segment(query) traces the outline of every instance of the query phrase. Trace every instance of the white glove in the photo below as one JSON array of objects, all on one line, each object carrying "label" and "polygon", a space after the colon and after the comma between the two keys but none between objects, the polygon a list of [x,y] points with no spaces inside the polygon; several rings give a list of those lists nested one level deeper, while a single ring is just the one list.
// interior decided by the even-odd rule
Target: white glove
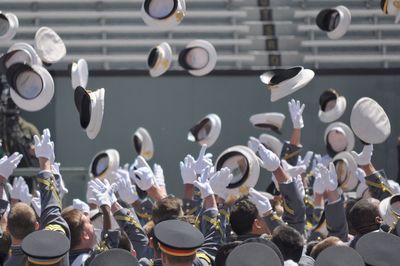
[{"label": "white glove", "polygon": [[34,138],[35,154],[37,158],[47,158],[52,163],[53,163],[55,159],[54,148],[54,142],[51,141],[50,138],[51,137],[49,129],[45,129],[43,130],[43,134],[40,139],[39,136],[35,135]]},{"label": "white glove", "polygon": [[115,173],[117,186],[117,190],[121,199],[126,202],[126,203],[131,204],[139,199],[139,198],[136,191],[136,186],[132,185],[128,171],[122,169],[118,169]]},{"label": "white glove", "polygon": [[333,163],[330,163],[329,165],[329,169],[322,165],[319,166],[319,170],[321,174],[321,176],[325,183],[325,186],[326,190],[333,191],[337,189],[338,185],[337,175],[335,167]]},{"label": "white glove", "polygon": [[203,173],[204,169],[208,166],[212,167],[213,165],[211,158],[212,160],[213,155],[210,153],[205,154],[207,147],[207,145],[203,144],[198,157],[194,164],[194,170],[195,170],[197,175],[199,175]]},{"label": "white glove", "polygon": [[104,183],[99,179],[96,178],[89,182],[89,185],[96,199],[97,206],[101,206],[106,205],[110,207],[114,204],[117,200],[114,194],[114,190],[116,189],[116,184],[110,185],[108,181],[105,178]]},{"label": "white glove", "polygon": [[315,177],[313,185],[313,189],[314,193],[321,194],[323,194],[325,191],[325,184],[324,180],[321,175],[317,167],[314,172],[314,177]]},{"label": "white glove", "polygon": [[134,175],[135,179],[134,179],[136,184],[141,190],[146,191],[155,185],[155,179],[154,174],[150,168],[146,167],[142,167],[134,171]]},{"label": "white glove", "polygon": [[304,110],[305,106],[305,104],[303,104],[301,105],[300,101],[295,101],[293,98],[288,104],[289,110],[293,125],[294,128],[303,128],[304,126],[303,118],[302,114]]},{"label": "white glove", "polygon": [[359,154],[354,151],[352,151],[352,154],[356,161],[358,165],[362,166],[367,165],[371,162],[371,158],[373,153],[373,145],[371,144],[369,145],[365,145],[363,148],[362,152],[360,153]]},{"label": "white glove", "polygon": [[89,185],[91,184],[90,182],[92,181],[89,181],[87,186],[86,199],[89,204],[96,204],[97,206],[97,201],[95,195],[93,191],[93,188]]},{"label": "white glove", "polygon": [[73,203],[72,205],[74,209],[77,209],[83,212],[84,213],[89,214],[90,210],[89,205],[79,199],[73,199]]},{"label": "white glove", "polygon": [[253,188],[250,188],[249,193],[249,200],[254,204],[255,204],[257,209],[260,216],[262,216],[266,213],[272,210],[272,207],[268,198]]},{"label": "white glove", "polygon": [[158,164],[154,164],[153,167],[153,171],[155,178],[156,184],[159,186],[164,186],[165,188],[165,179],[162,167]]},{"label": "white glove", "polygon": [[9,190],[11,199],[19,200],[22,188],[22,184],[21,179],[24,179],[21,176],[19,177],[15,177],[13,181],[12,187],[11,191],[9,187]]},{"label": "white glove", "polygon": [[258,147],[258,152],[263,162],[263,167],[269,171],[272,172],[278,169],[280,165],[280,161],[278,156],[274,153],[266,148],[261,144]]},{"label": "white glove", "polygon": [[361,183],[365,183],[365,179],[366,175],[365,171],[360,168],[357,168],[356,172],[355,170],[355,174],[358,179]]},{"label": "white glove", "polygon": [[36,213],[36,214],[39,218],[41,215],[41,205],[40,192],[38,191],[36,191],[36,196],[32,198],[32,202],[31,204]]},{"label": "white glove", "polygon": [[24,179],[21,176],[21,185],[20,198],[19,198],[21,202],[23,202],[29,205],[30,205],[33,197],[32,196],[30,192],[29,193],[29,188]]},{"label": "white glove", "polygon": [[193,157],[189,155],[187,155],[184,159],[183,163],[181,160],[180,165],[181,176],[184,184],[193,184],[194,181],[196,181],[197,177],[194,167],[195,162]]},{"label": "white glove", "polygon": [[210,185],[214,193],[220,197],[221,198],[225,200],[229,194],[227,187],[232,180],[233,179],[233,175],[231,173],[230,169],[226,167],[224,167],[219,171],[214,174],[210,179]]},{"label": "white glove", "polygon": [[58,185],[59,195],[61,199],[69,192],[65,185],[64,181],[60,172],[60,163],[54,162],[51,166],[51,168],[53,175],[57,175],[59,179],[57,183],[58,183]]},{"label": "white glove", "polygon": [[10,157],[4,156],[0,159],[0,176],[2,176],[7,179],[9,178],[9,177],[17,167],[23,157],[23,155],[18,153],[19,152],[14,152]]},{"label": "white glove", "polygon": [[258,149],[258,146],[262,144],[261,143],[258,139],[254,137],[250,137],[249,142],[248,140],[247,146],[255,153],[257,153]]},{"label": "white glove", "polygon": [[197,180],[193,182],[193,185],[197,187],[200,191],[201,195],[201,198],[204,199],[209,196],[214,194],[210,184],[210,179],[214,173],[214,168],[209,166],[207,166],[204,170],[198,181]]},{"label": "white glove", "polygon": [[297,167],[298,166],[305,166],[305,170],[306,169],[309,167],[313,153],[312,151],[308,151],[304,157],[304,158],[303,160],[301,156],[298,157]]},{"label": "white glove", "polygon": [[302,164],[303,165],[297,166],[293,166],[289,164],[288,164],[286,160],[281,160],[282,166],[285,171],[286,171],[289,176],[293,178],[298,176],[305,172],[306,170],[306,166]]}]

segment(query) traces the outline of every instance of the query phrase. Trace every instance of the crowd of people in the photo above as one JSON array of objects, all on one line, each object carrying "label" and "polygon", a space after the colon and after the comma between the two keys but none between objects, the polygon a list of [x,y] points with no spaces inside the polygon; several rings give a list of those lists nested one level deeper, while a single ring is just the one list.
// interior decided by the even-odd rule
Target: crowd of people
[{"label": "crowd of people", "polygon": [[[375,170],[373,162],[373,145],[366,143],[360,154],[348,149],[348,145],[354,145],[345,130],[338,125],[330,127],[326,135],[327,155],[322,156],[309,151],[301,158],[301,130],[304,126],[302,113],[305,107],[298,101],[291,100],[288,105],[293,125],[291,140],[284,143],[280,154],[275,153],[268,145],[253,137],[248,140],[248,149],[255,155],[260,166],[272,174],[272,182],[266,191],[258,191],[252,186],[241,185],[239,190],[231,188],[238,174],[234,169],[212,161],[213,155],[206,153],[207,145],[203,144],[198,156],[188,155],[179,163],[182,181],[183,198],[168,194],[162,167],[156,163],[152,169],[145,158],[139,155],[131,166],[107,165],[99,170],[99,165],[88,183],[86,199],[74,199],[72,206],[63,206],[63,196],[70,190],[65,185],[54,152],[55,145],[51,140],[50,131],[45,129],[42,135],[34,137],[34,149],[40,165],[40,172],[36,175],[34,187],[31,191],[23,177],[13,177],[13,172],[22,158],[22,154],[15,153],[0,160],[1,259],[4,265],[219,265],[237,266],[254,265],[397,265],[398,256],[400,226],[397,222],[400,217],[400,187],[396,182],[387,179],[384,170]],[[356,168],[352,167],[352,160],[356,162]],[[347,158],[343,153],[350,154]]]}]

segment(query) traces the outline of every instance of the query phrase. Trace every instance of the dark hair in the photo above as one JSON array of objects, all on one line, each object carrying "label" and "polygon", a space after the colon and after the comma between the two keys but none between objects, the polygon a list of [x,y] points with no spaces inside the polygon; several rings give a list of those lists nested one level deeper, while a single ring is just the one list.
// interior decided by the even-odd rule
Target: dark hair
[{"label": "dark hair", "polygon": [[251,232],[254,221],[257,217],[258,212],[256,207],[246,196],[237,200],[231,208],[230,215],[230,224],[233,231],[238,235],[242,235],[247,234]]},{"label": "dark hair", "polygon": [[321,241],[314,240],[309,242],[308,242],[306,246],[306,250],[305,255],[310,256],[311,256],[311,252],[314,247],[315,246]]},{"label": "dark hair", "polygon": [[283,256],[285,261],[288,260],[292,260],[295,262],[299,262],[300,258],[301,258],[304,244],[304,240],[300,233],[296,230],[291,227],[285,225],[281,225],[274,229],[271,241],[278,246]]},{"label": "dark hair", "polygon": [[11,209],[8,215],[8,221],[7,226],[9,233],[10,231],[11,236],[19,240],[23,240],[26,236],[35,231],[35,226],[37,221],[36,216],[34,211],[31,207],[24,203],[21,202],[14,205]]},{"label": "dark hair", "polygon": [[121,233],[119,241],[118,248],[126,250],[129,252],[131,252],[133,248],[133,246],[128,236],[125,231],[121,230],[120,231]]},{"label": "dark hair", "polygon": [[350,221],[350,211],[355,204],[356,204],[358,200],[350,198],[350,199],[347,200],[345,204],[345,213],[348,225],[349,233],[349,234],[354,235],[356,234],[356,232],[353,227]]},{"label": "dark hair", "polygon": [[340,243],[344,244],[343,243],[339,238],[334,236],[331,236],[323,240],[317,244],[313,247],[311,252],[310,255],[313,259],[316,259],[321,252],[326,249],[332,246],[336,246]]},{"label": "dark hair", "polygon": [[155,224],[157,224],[163,221],[172,219],[176,219],[181,216],[183,215],[182,204],[182,200],[176,197],[172,196],[168,196],[158,201],[156,201],[153,207],[153,211],[152,218]]},{"label": "dark hair", "polygon": [[351,209],[348,216],[349,221],[355,231],[359,235],[363,235],[370,232],[374,231],[378,229],[380,225],[376,222],[376,217],[380,216],[378,205],[378,203],[371,199],[362,199],[355,203]]},{"label": "dark hair", "polygon": [[76,209],[67,208],[62,212],[62,216],[67,223],[69,227],[70,231],[70,248],[72,249],[76,247],[80,244],[81,240],[81,234],[83,230],[84,224],[82,217],[84,215],[81,211]]},{"label": "dark hair", "polygon": [[241,241],[233,241],[235,242],[230,242],[223,245],[218,249],[215,259],[215,266],[225,266],[226,260],[231,251],[237,246],[243,242]]}]

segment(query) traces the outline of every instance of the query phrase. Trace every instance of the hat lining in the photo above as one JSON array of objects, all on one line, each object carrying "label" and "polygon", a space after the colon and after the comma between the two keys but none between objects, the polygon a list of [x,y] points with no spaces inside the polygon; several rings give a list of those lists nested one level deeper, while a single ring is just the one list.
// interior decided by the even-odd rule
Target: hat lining
[{"label": "hat lining", "polygon": [[167,15],[163,16],[153,16],[151,13],[150,8],[150,4],[152,0],[145,0],[144,7],[145,10],[148,15],[153,18],[156,19],[160,20],[165,19],[171,16],[176,11],[178,6],[178,2],[177,0],[173,0],[173,7],[169,13]]},{"label": "hat lining", "polygon": [[[239,156],[243,158],[245,162],[245,168],[243,172],[242,170],[242,177],[239,181],[230,183],[230,184],[226,187],[231,189],[233,188],[237,188],[243,185],[246,181],[248,177],[249,173],[249,163],[247,158],[243,154],[239,152],[234,151],[232,152],[226,153],[226,154],[222,156],[220,160],[219,159],[216,167],[218,171],[219,170],[224,167],[226,167],[225,164],[228,160],[236,156]],[[232,173],[235,178],[235,175],[238,170],[237,166],[235,169],[232,169]]]}]

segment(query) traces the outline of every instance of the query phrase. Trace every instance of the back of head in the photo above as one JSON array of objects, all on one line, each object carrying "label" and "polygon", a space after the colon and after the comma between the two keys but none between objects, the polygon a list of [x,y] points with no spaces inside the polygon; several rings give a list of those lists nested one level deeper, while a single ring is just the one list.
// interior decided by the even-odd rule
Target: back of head
[{"label": "back of head", "polygon": [[35,231],[37,223],[35,213],[33,209],[28,205],[24,203],[16,203],[11,209],[8,215],[8,222],[7,227],[9,232],[12,237],[18,240],[23,240],[26,236]]},{"label": "back of head", "polygon": [[71,245],[70,247],[72,251],[74,249],[81,244],[81,234],[84,228],[84,222],[82,218],[84,214],[79,210],[71,208],[67,209],[66,209],[62,212],[62,216],[67,223],[70,229],[71,239],[70,237]]},{"label": "back of head", "polygon": [[218,266],[224,266],[226,265],[226,261],[229,254],[232,250],[240,244],[243,242],[239,241],[233,241],[235,242],[230,242],[223,245],[218,249],[215,259],[215,265]]},{"label": "back of head", "polygon": [[247,234],[251,232],[254,221],[257,217],[258,212],[256,207],[246,196],[237,200],[231,208],[230,215],[230,222],[232,230],[238,235],[243,235]]},{"label": "back of head", "polygon": [[355,203],[351,209],[348,216],[350,223],[356,234],[361,235],[377,230],[381,226],[377,222],[377,217],[380,217],[379,209],[378,207],[380,203],[373,199],[362,199]]},{"label": "back of head", "polygon": [[311,251],[310,256],[314,259],[316,259],[321,252],[327,248],[333,246],[344,245],[344,243],[337,237],[332,236],[323,240],[314,246]]},{"label": "back of head", "polygon": [[288,260],[292,260],[295,262],[299,262],[300,258],[301,258],[304,244],[304,240],[300,233],[296,230],[290,227],[285,225],[281,225],[274,229],[271,241],[278,246],[283,256],[285,261]]},{"label": "back of head", "polygon": [[153,207],[153,214],[152,218],[155,224],[166,220],[175,219],[183,215],[182,204],[182,200],[176,197],[172,196],[168,196],[156,202],[155,203]]}]

